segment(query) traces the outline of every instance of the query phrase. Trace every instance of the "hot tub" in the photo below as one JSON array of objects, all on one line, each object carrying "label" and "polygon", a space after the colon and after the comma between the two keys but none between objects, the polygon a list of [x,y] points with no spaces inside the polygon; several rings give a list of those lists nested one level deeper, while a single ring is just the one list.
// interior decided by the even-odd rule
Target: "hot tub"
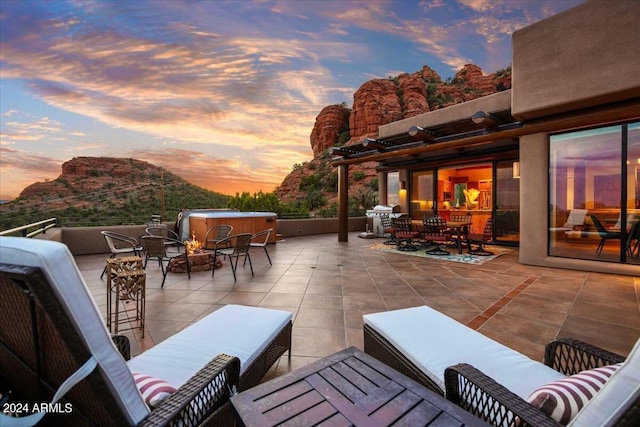
[{"label": "hot tub", "polygon": [[[272,212],[241,212],[233,210],[194,210],[188,212],[188,229],[187,234],[190,238],[194,233],[198,241],[204,242],[206,233],[213,226],[226,224],[233,227],[232,234],[249,233],[253,234],[272,227],[273,231],[269,238],[269,243],[276,243],[276,223],[277,214]],[[182,226],[184,227],[186,222],[183,214]],[[181,235],[185,234],[185,230],[182,230]]]}]

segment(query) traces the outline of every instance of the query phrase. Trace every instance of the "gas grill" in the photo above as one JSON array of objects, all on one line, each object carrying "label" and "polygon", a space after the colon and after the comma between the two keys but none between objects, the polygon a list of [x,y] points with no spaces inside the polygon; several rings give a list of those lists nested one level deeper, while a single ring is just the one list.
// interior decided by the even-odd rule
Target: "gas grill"
[{"label": "gas grill", "polygon": [[398,218],[405,214],[399,212],[399,205],[376,205],[374,208],[366,211],[366,216],[372,218],[373,218],[373,229],[372,233],[377,237],[385,237],[380,217],[383,215],[387,215],[391,218]]}]

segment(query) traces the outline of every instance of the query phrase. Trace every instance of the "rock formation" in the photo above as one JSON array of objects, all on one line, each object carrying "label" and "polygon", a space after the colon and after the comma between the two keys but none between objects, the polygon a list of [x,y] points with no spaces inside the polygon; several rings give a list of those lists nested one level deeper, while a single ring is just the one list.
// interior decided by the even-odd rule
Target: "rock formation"
[{"label": "rock formation", "polygon": [[[310,137],[314,158],[289,174],[283,181],[276,192],[280,201],[289,202],[302,198],[305,193],[299,189],[301,180],[305,177],[316,173],[324,162],[321,158],[327,149],[337,144],[341,129],[348,127],[351,136],[345,145],[357,144],[365,137],[377,137],[379,127],[385,124],[505,90],[511,88],[511,68],[501,70],[494,74],[484,75],[481,68],[472,64],[467,64],[449,80],[445,81],[432,69],[427,66],[412,74],[404,73],[392,79],[374,79],[366,82],[354,93],[353,107],[350,111],[343,106],[335,105],[325,107],[318,115]],[[360,177],[356,182],[350,177],[350,194],[354,194],[367,182],[376,176],[376,162],[350,166],[350,174]],[[334,200],[334,195],[328,194],[327,199]]]}]

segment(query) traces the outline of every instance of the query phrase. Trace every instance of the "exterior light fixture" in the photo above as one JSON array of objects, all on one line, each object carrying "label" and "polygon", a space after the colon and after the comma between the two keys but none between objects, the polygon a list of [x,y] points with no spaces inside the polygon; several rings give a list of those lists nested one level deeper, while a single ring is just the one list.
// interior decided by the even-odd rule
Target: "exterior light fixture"
[{"label": "exterior light fixture", "polygon": [[513,174],[512,177],[515,179],[519,179],[520,177],[520,165],[519,161],[514,161],[516,162],[513,162],[512,170]]},{"label": "exterior light fixture", "polygon": [[389,146],[389,144],[384,141],[367,137],[366,136],[362,142],[363,147],[370,147],[376,149],[383,149]]},{"label": "exterior light fixture", "polygon": [[407,181],[401,180],[399,182],[399,189],[402,190],[406,190],[406,182]]},{"label": "exterior light fixture", "polygon": [[471,120],[476,124],[484,126],[485,128],[489,128],[496,127],[500,124],[500,120],[496,117],[484,111],[478,111],[472,115]]},{"label": "exterior light fixture", "polygon": [[409,136],[420,136],[424,138],[429,141],[433,140],[436,136],[430,131],[419,126],[411,126],[408,131]]}]

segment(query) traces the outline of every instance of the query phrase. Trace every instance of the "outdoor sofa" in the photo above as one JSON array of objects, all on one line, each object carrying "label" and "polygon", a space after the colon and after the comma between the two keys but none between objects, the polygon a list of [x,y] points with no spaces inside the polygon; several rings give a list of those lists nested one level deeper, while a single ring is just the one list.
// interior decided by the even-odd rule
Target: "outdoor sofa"
[{"label": "outdoor sofa", "polygon": [[[125,336],[111,337],[100,312],[88,290],[71,254],[66,246],[60,243],[24,238],[0,237],[0,376],[0,391],[5,397],[10,390],[13,402],[41,403],[58,402],[58,409],[44,416],[43,422],[53,425],[174,425],[187,426],[203,424],[224,425],[234,424],[228,402],[231,394],[257,385],[275,361],[291,347],[291,312],[233,305],[224,306],[171,337],[128,361],[129,343]],[[152,409],[135,384],[140,375],[151,377],[168,387],[178,389]],[[0,424],[11,422],[5,417]]]},{"label": "outdoor sofa", "polygon": [[[573,417],[570,426],[640,425],[640,339],[625,362],[623,357],[576,340],[557,340],[547,344],[544,363],[533,360],[499,343],[427,306],[422,306],[392,311],[363,315],[365,352],[431,389],[493,425],[502,426],[560,426],[558,413]],[[573,385],[593,373],[594,368],[607,371],[608,381],[587,392],[595,395],[587,402],[560,401],[556,397],[554,387]],[[531,404],[526,400],[531,397],[538,397]],[[550,417],[551,412],[556,419]]]}]

